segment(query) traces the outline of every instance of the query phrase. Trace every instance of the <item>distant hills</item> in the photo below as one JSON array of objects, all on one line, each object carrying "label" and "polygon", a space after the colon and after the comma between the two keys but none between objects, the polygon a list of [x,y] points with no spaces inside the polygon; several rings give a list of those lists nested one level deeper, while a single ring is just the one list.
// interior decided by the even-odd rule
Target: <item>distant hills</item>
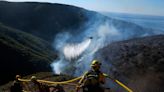
[{"label": "distant hills", "polygon": [[100,14],[102,14],[111,18],[119,19],[122,20],[131,22],[139,25],[143,27],[155,29],[153,30],[160,30],[164,31],[164,25],[163,27],[164,23],[164,16],[146,15],[133,14],[119,13],[113,13],[103,12]]}]

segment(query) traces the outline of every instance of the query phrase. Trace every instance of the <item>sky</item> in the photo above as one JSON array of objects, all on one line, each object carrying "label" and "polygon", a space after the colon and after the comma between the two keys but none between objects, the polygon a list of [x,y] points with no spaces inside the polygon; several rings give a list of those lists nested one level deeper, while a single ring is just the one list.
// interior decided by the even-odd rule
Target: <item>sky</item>
[{"label": "sky", "polygon": [[12,1],[17,2],[17,1],[21,2],[24,1],[28,1],[45,2],[56,3],[67,4],[76,6],[84,8],[90,10],[98,11],[103,12],[109,12],[126,13],[138,14],[151,15],[164,16],[164,0],[6,0],[8,1]]}]

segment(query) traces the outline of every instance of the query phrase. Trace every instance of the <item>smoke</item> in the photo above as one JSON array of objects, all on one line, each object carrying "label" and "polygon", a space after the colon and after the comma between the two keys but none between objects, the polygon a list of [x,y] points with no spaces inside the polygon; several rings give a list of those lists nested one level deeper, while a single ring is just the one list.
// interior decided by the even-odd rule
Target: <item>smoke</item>
[{"label": "smoke", "polygon": [[[55,62],[50,65],[52,66],[55,73],[64,73],[76,76],[80,76],[83,73],[90,68],[90,64],[93,59],[95,59],[95,53],[99,50],[112,42],[130,39],[140,37],[153,35],[158,34],[164,34],[164,33],[159,32],[140,27],[141,26],[135,25],[135,24],[119,20],[114,19],[110,19],[98,14],[99,15],[97,15],[93,17],[92,15],[92,19],[83,26],[81,28],[83,29],[76,30],[77,32],[80,31],[80,33],[75,35],[72,31],[76,31],[75,30],[67,31],[60,33],[55,36],[54,47],[58,52],[59,57],[58,58],[58,59],[54,61]],[[101,62],[105,62],[107,61],[103,61]],[[104,66],[107,67],[107,66],[108,65]],[[106,72],[106,70],[103,71]]]},{"label": "smoke", "polygon": [[91,41],[91,39],[87,39],[87,40],[81,43],[77,44],[66,44],[66,46],[64,46],[63,51],[65,58],[69,60],[74,59],[81,55],[86,49],[89,45]]}]

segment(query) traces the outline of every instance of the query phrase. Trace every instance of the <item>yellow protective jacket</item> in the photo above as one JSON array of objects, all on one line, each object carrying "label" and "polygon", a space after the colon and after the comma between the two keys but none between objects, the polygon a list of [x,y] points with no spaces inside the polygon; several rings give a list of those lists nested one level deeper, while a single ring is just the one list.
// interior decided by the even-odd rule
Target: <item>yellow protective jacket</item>
[{"label": "yellow protective jacket", "polygon": [[85,86],[88,85],[97,85],[97,86],[101,84],[104,84],[105,82],[105,77],[101,71],[97,71],[91,70],[87,72],[86,72],[79,82],[79,85]]}]

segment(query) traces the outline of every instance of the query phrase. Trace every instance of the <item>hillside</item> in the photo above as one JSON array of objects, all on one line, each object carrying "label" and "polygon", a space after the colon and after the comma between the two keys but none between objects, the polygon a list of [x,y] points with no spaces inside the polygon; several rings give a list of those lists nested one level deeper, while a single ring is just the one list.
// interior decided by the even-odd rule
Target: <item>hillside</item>
[{"label": "hillside", "polygon": [[[55,36],[63,32],[68,32],[72,35],[76,37],[77,36],[82,36],[80,35],[87,32],[85,31],[91,31],[86,33],[88,33],[89,34],[83,35],[83,38],[86,37],[91,34],[94,34],[100,26],[105,24],[106,23],[110,26],[109,28],[113,30],[117,30],[122,34],[126,35],[128,34],[133,37],[137,37],[143,35],[151,35],[156,34],[163,33],[158,30],[154,30],[150,28],[145,28],[143,27],[128,21],[116,19],[114,18],[105,16],[100,14],[96,12],[85,10],[85,9],[73,6],[61,4],[44,3],[30,2],[10,2],[0,1],[0,22],[10,27],[29,33],[33,35],[41,38],[49,42],[53,42],[55,40]],[[126,37],[125,35],[123,39],[127,39],[127,35]],[[135,32],[138,31],[137,33]],[[75,39],[77,38],[72,38]]]},{"label": "hillside", "polygon": [[72,6],[59,4],[44,3],[28,2],[29,3],[23,2],[6,2],[0,1],[0,22],[1,22],[6,25],[16,29],[22,30],[23,31],[34,35],[44,39],[52,42],[54,39],[55,34],[56,34],[63,31],[68,30],[76,29],[83,25],[83,23],[87,21],[88,19],[87,15],[90,13],[86,11],[86,10]]},{"label": "hillside", "polygon": [[50,71],[51,69],[49,65],[57,56],[54,52],[50,44],[47,42],[39,38],[23,32],[6,26],[2,24],[0,24],[0,57],[1,55],[0,62],[0,69],[1,75],[5,75],[4,76],[0,76],[0,84],[2,84],[14,78],[15,74],[21,74],[25,75],[40,71]]},{"label": "hillside", "polygon": [[[163,63],[163,36],[145,37],[155,35],[164,34],[164,31],[159,30],[155,30],[151,28],[146,28],[142,26],[136,24],[129,21],[121,20],[109,17],[104,16],[98,13],[73,6],[60,4],[43,3],[29,2],[10,2],[0,1],[0,50],[1,60],[0,70],[4,76],[0,76],[0,83],[5,83],[14,78],[15,74],[28,75],[37,72],[47,71],[51,71],[50,64],[58,58],[57,53],[59,57],[55,63],[58,65],[57,69],[66,69],[67,74],[81,75],[85,70],[88,70],[89,64],[93,57],[100,58],[106,66],[105,71],[123,82],[127,84],[138,92],[144,92],[148,91],[145,88],[155,86],[161,90],[161,85],[163,77],[161,72],[163,68],[161,66]],[[85,53],[75,60],[75,63],[69,62],[64,57],[62,52],[65,45],[69,44],[82,42],[89,37],[93,38],[90,45],[87,49]],[[148,85],[152,77],[147,78],[147,74],[156,75],[157,78],[152,85]],[[142,82],[141,77],[145,80],[148,79],[145,83],[143,88],[139,87],[140,83],[137,84],[137,82]],[[69,69],[75,67],[75,71]],[[97,52],[97,56],[94,56],[96,52]],[[106,71],[108,68],[108,66],[110,71]],[[145,38],[139,38],[144,36]],[[144,76],[136,76],[138,75],[142,75]],[[103,47],[107,45],[107,47]],[[122,42],[115,42],[120,41]]]},{"label": "hillside", "polygon": [[[100,49],[96,54],[96,58],[100,59],[102,62],[102,68],[103,72],[107,73],[114,78],[119,80],[130,87],[135,92],[163,92],[163,88],[164,80],[163,82],[164,76],[163,72],[164,56],[164,35],[157,35],[159,36],[154,36],[141,38],[123,41],[117,42],[112,43],[104,48]],[[54,75],[50,73],[39,73],[37,74],[33,74],[26,77],[24,78],[29,78],[33,75],[36,75],[39,79],[43,79],[47,80],[56,81],[66,80],[72,78],[69,76],[67,77],[62,75],[60,76]],[[110,80],[109,79],[106,86],[110,87],[112,91],[113,92],[126,92],[125,90],[120,87]],[[67,91],[70,90],[74,90],[74,87],[66,85],[64,85],[64,87]],[[10,88],[11,83],[5,85],[0,87],[5,89],[7,90],[9,86]],[[105,91],[108,92],[108,91],[109,90]]]},{"label": "hillside", "polygon": [[163,64],[164,66],[164,35],[157,35],[159,36],[154,36],[141,38],[112,43],[104,48],[99,50],[97,53],[96,57],[103,61],[104,66],[103,67],[105,68],[104,71],[109,73],[110,75],[116,77],[114,78],[118,79],[127,84],[135,91],[133,92],[163,92],[164,89],[163,88],[164,80],[163,82],[164,76],[164,72],[163,74],[164,69]]},{"label": "hillside", "polygon": [[[0,76],[0,85],[9,81],[13,79],[16,74],[27,75],[32,73],[46,71],[50,71],[52,70],[50,66],[53,60],[57,58],[57,55],[53,47],[52,48],[52,43],[56,34],[64,31],[78,28],[84,22],[88,21],[88,17],[85,15],[90,15],[88,14],[84,14],[84,9],[78,8],[73,6],[57,4],[43,3],[29,2],[31,3],[13,2],[0,1],[0,49],[1,51],[0,56],[1,54],[0,62],[1,60],[0,70],[4,76]],[[76,34],[78,32],[76,31],[72,32],[72,33]],[[5,73],[4,71],[5,68]]]}]

